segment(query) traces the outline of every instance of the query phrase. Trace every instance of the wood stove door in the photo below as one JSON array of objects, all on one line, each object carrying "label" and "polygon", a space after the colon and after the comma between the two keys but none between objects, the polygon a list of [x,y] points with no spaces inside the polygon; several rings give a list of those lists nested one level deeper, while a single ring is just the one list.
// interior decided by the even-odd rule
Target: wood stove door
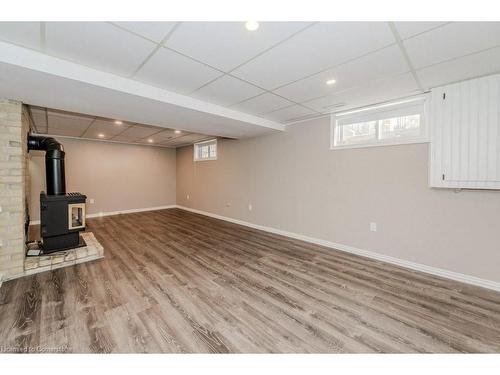
[{"label": "wood stove door", "polygon": [[85,228],[85,203],[75,203],[73,204],[68,204],[68,230],[80,229]]}]

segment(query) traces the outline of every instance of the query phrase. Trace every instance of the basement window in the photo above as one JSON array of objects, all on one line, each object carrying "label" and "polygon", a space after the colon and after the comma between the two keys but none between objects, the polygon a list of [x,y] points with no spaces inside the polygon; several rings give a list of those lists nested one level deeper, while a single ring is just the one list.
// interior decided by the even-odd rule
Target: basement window
[{"label": "basement window", "polygon": [[333,114],[331,118],[331,149],[355,148],[428,142],[425,124],[425,97],[418,97],[403,101],[393,102],[361,109]]},{"label": "basement window", "polygon": [[217,140],[215,139],[206,141],[200,142],[194,144],[194,161],[217,160]]}]

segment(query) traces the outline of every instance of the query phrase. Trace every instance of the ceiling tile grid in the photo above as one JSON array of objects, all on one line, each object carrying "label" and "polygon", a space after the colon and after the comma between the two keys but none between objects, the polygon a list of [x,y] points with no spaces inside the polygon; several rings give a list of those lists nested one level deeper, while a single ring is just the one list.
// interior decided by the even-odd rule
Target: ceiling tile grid
[{"label": "ceiling tile grid", "polygon": [[46,32],[45,51],[51,55],[126,77],[131,74],[155,48],[156,44],[152,42],[104,22],[46,22]]},{"label": "ceiling tile grid", "polygon": [[0,39],[9,42],[20,45],[26,47],[36,49],[40,49],[41,45],[41,22],[0,22]]},{"label": "ceiling tile grid", "polygon": [[174,51],[164,48],[160,48],[141,68],[134,76],[134,79],[162,88],[184,94],[190,93],[195,90],[218,77],[224,74],[223,73],[208,66],[193,60]]},{"label": "ceiling tile grid", "polygon": [[126,130],[130,125],[126,123],[118,123],[118,124],[111,120],[95,119],[86,130],[82,135],[83,138],[106,139],[110,139]]},{"label": "ceiling tile grid", "polygon": [[264,90],[246,82],[228,75],[225,75],[204,86],[190,95],[193,97],[224,106],[229,106],[233,104],[241,102],[249,98],[254,97],[264,92]]},{"label": "ceiling tile grid", "polygon": [[227,72],[287,38],[311,24],[304,22],[261,22],[257,32],[247,31],[241,22],[183,22],[166,43],[167,47],[185,54],[219,69]]},{"label": "ceiling tile grid", "polygon": [[[456,81],[499,72],[500,55],[500,22],[394,22],[393,27],[387,22],[262,22],[256,31],[246,30],[243,22],[0,22],[0,40],[35,49],[51,55],[115,74],[129,77],[148,84],[247,113],[282,122],[318,113],[326,113],[343,108],[352,108],[370,100],[383,101],[395,96],[419,92],[414,77],[418,78],[425,90]],[[98,122],[91,124],[69,119],[62,131],[72,135],[82,131],[92,138],[106,127]],[[55,130],[62,128],[56,115],[47,126],[39,125],[40,129]],[[115,134],[115,130],[107,131],[110,137],[127,137],[126,132]],[[35,110],[33,118],[44,117]],[[325,83],[332,79],[337,80],[332,86]],[[173,126],[182,128],[182,121],[176,122]]]},{"label": "ceiling tile grid", "polygon": [[177,22],[114,22],[112,23],[127,30],[150,40],[156,43],[160,43],[167,34],[172,31]]},{"label": "ceiling tile grid", "polygon": [[394,23],[398,32],[400,36],[403,40],[414,36],[428,31],[440,27],[450,22],[434,22],[416,21],[413,22],[396,22]]},{"label": "ceiling tile grid", "polygon": [[43,108],[35,106],[28,106],[29,112],[34,125],[36,134],[49,134],[55,136],[65,136],[69,137],[136,144],[144,144],[153,146],[170,147],[177,147],[182,144],[183,145],[192,143],[196,141],[214,137],[209,135],[192,133],[175,129],[170,129],[162,127],[127,122],[62,111]]},{"label": "ceiling tile grid", "polygon": [[91,124],[94,120],[94,118],[89,116],[82,116],[74,114],[67,113],[59,111],[47,110],[47,132],[50,134],[57,134],[69,136],[73,136],[77,137],[82,135]]},{"label": "ceiling tile grid", "polygon": [[156,128],[148,126],[135,125],[128,128],[124,131],[117,135],[112,138],[112,140],[121,141],[131,141],[131,142],[139,140],[143,138],[148,137],[160,131]]},{"label": "ceiling tile grid", "polygon": [[417,69],[448,60],[457,58],[486,49],[500,45],[500,22],[457,22],[446,25],[406,40],[403,43],[414,66]]},{"label": "ceiling tile grid", "polygon": [[300,105],[293,105],[288,107],[284,108],[268,113],[266,117],[270,118],[270,119],[282,122],[287,122],[306,118],[312,116],[317,115],[318,113],[310,109],[304,107]]},{"label": "ceiling tile grid", "polygon": [[301,32],[284,42],[233,71],[232,74],[270,90],[334,66],[367,53],[394,43],[394,38],[388,24],[381,22],[327,22],[316,24]]},{"label": "ceiling tile grid", "polygon": [[47,116],[46,112],[44,108],[30,107],[29,108],[29,112],[33,123],[35,127],[37,132],[42,134],[47,133]]},{"label": "ceiling tile grid", "polygon": [[[319,98],[306,102],[307,106],[311,107],[319,112],[327,113],[375,104],[390,100],[413,95],[421,93],[411,73],[405,73],[394,77],[392,77],[371,82],[370,84],[336,93],[332,95]],[[340,107],[339,104],[345,104]]]},{"label": "ceiling tile grid", "polygon": [[435,87],[463,80],[500,72],[500,47],[495,47],[490,49],[466,56],[430,66],[417,70],[417,74],[425,88],[429,89]]},{"label": "ceiling tile grid", "polygon": [[[282,96],[298,102],[304,102],[322,96],[328,95],[354,87],[363,85],[371,81],[397,75],[408,71],[408,66],[398,45],[393,45],[354,60],[336,67],[282,87],[273,91]],[[335,84],[329,86],[326,82],[332,79],[336,80]]]},{"label": "ceiling tile grid", "polygon": [[268,92],[246,100],[236,104],[231,108],[239,110],[253,114],[257,115],[261,115],[286,107],[293,105],[294,103],[280,96]]}]

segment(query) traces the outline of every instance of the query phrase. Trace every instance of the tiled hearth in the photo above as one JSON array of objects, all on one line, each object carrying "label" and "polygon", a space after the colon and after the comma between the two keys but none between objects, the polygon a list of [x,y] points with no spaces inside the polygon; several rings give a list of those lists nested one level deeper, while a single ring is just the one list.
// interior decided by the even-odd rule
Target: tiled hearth
[{"label": "tiled hearth", "polygon": [[98,259],[103,258],[104,254],[104,251],[102,246],[91,232],[80,233],[86,244],[86,246],[74,249],[53,253],[49,255],[35,256],[30,256],[26,257],[24,263],[25,275],[28,275],[60,268]]}]

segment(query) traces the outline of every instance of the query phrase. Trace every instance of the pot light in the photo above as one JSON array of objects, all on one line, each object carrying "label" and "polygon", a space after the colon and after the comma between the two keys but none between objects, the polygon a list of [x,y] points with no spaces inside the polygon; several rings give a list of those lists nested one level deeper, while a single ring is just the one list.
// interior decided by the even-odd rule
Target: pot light
[{"label": "pot light", "polygon": [[326,84],[329,85],[333,85],[337,82],[336,81],[335,79],[330,79],[326,81]]},{"label": "pot light", "polygon": [[148,140],[149,143],[153,143],[155,141],[152,139],[148,139]]},{"label": "pot light", "polygon": [[245,24],[246,29],[250,31],[254,31],[258,29],[259,27],[259,23],[256,21],[247,21]]},{"label": "pot light", "polygon": [[100,138],[104,138],[106,136],[102,133],[99,133],[97,136]]},{"label": "pot light", "polygon": [[115,120],[114,123],[114,124],[118,125],[122,125],[123,123],[123,122],[119,120]]},{"label": "pot light", "polygon": [[180,134],[181,132],[181,130],[175,130],[174,133],[176,134]]}]

